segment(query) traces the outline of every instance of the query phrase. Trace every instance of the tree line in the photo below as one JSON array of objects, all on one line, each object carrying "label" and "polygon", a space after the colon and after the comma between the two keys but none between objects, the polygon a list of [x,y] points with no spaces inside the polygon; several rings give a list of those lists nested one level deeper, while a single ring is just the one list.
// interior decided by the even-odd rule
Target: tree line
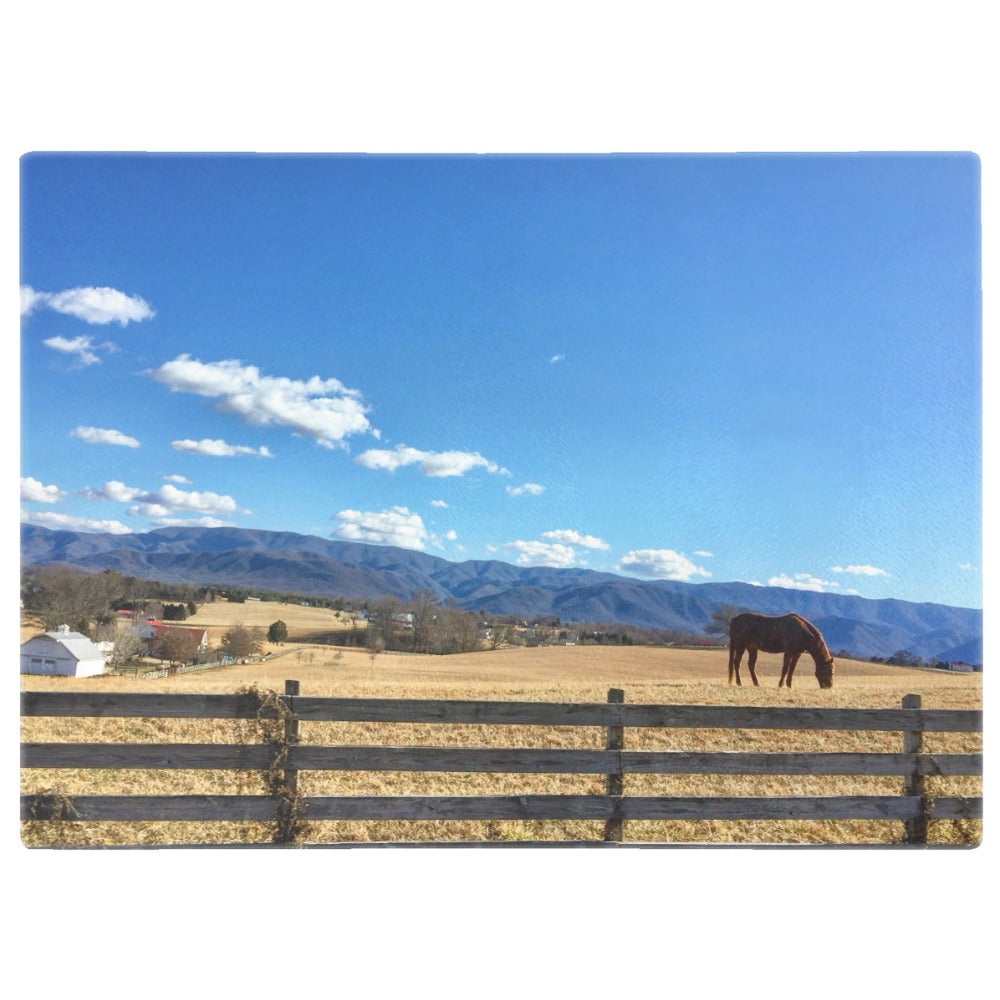
[{"label": "tree line", "polygon": [[336,636],[337,644],[367,647],[374,655],[384,650],[436,654],[444,654],[474,651],[480,647],[483,634],[480,616],[473,612],[463,610],[452,603],[443,603],[433,591],[421,589],[415,592],[406,604],[393,597],[386,597],[368,605],[364,611],[367,622],[364,628],[356,627]]},{"label": "tree line", "polygon": [[93,573],[74,567],[59,565],[25,568],[21,580],[21,604],[23,609],[38,615],[47,630],[66,624],[73,630],[92,637],[93,626],[106,624],[113,620],[118,609],[132,611],[138,617],[151,616],[168,620],[182,620],[195,611],[209,597],[206,588],[190,584],[169,584],[122,575],[111,569]]}]

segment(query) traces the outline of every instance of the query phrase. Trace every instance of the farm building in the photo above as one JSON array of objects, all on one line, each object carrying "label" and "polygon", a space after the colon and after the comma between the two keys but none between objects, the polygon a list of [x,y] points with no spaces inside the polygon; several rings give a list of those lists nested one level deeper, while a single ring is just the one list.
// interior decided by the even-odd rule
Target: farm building
[{"label": "farm building", "polygon": [[56,630],[35,636],[21,645],[21,673],[69,676],[92,676],[103,674],[105,669],[105,654],[89,638],[79,633],[70,631],[69,626],[63,625]]},{"label": "farm building", "polygon": [[180,632],[197,639],[196,651],[202,654],[208,647],[208,633],[206,629],[200,628],[187,628],[176,626],[168,626],[154,619],[147,619],[136,624],[133,629],[134,633],[143,641],[147,655],[152,655],[156,639],[165,633],[171,632],[175,633]]}]

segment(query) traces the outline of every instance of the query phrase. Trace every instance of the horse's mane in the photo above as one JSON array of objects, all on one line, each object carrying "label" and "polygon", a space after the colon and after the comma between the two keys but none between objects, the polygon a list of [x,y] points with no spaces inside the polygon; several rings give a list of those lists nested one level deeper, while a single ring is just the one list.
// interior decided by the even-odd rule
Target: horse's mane
[{"label": "horse's mane", "polygon": [[793,613],[792,617],[799,621],[815,640],[820,652],[824,659],[828,660],[832,658],[824,639],[818,628],[809,621],[801,616]]}]

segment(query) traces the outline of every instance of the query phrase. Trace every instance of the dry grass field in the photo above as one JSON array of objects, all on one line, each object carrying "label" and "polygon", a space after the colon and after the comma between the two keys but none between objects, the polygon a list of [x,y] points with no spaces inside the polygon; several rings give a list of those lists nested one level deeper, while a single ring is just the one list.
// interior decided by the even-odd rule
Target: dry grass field
[{"label": "dry grass field", "polygon": [[[265,634],[269,626],[277,620],[284,621],[288,628],[288,638],[291,643],[314,643],[335,632],[352,629],[353,616],[326,608],[308,607],[293,603],[253,601],[238,604],[221,601],[200,606],[195,614],[176,624],[185,627],[207,628],[210,645],[217,646],[228,629],[235,625],[261,628]],[[25,613],[20,620],[20,643],[44,630],[41,619]],[[276,650],[280,648],[265,643],[266,650]]]},{"label": "dry grass field", "polygon": [[288,629],[289,642],[300,643],[320,642],[326,636],[338,631],[351,630],[353,616],[325,608],[307,607],[297,604],[278,602],[250,601],[243,603],[232,603],[220,601],[199,606],[197,613],[184,621],[182,625],[208,629],[210,645],[218,645],[224,633],[234,625],[261,628],[265,634],[269,626],[277,620],[284,621]]},{"label": "dry grass field", "polygon": [[[299,680],[302,694],[315,696],[604,702],[610,687],[623,687],[628,703],[853,707],[898,707],[904,694],[921,693],[925,708],[981,708],[981,674],[954,674],[839,660],[834,689],[819,690],[808,662],[799,663],[794,688],[778,690],[779,657],[762,655],[759,667],[762,687],[728,687],[726,651],[649,648],[565,647],[518,648],[443,657],[382,653],[288,644],[281,655],[261,663],[143,681],[114,677],[75,679],[22,676],[22,689],[232,693],[248,686],[281,692],[285,678]],[[594,775],[365,772],[301,772],[299,790],[303,795],[364,794],[600,794],[605,780]],[[340,723],[301,723],[302,742],[389,745],[603,747],[604,731],[596,727],[540,727]],[[891,843],[901,841],[903,824],[892,821],[625,821],[626,841],[773,843]],[[308,822],[305,839],[312,842],[418,840],[600,840],[603,824],[587,821],[514,822],[480,821]],[[115,770],[22,770],[22,791],[61,794],[261,794],[260,775],[248,772]],[[893,733],[738,730],[629,729],[625,735],[625,749],[899,751],[901,736]],[[834,776],[625,775],[625,795],[805,795],[900,794],[902,778]],[[29,845],[161,844],[191,842],[269,842],[273,828],[265,823],[27,823],[22,824],[22,840]],[[218,720],[22,719],[22,739],[28,741],[243,742],[255,739],[249,723]],[[979,843],[981,821],[933,821],[931,842]],[[192,620],[219,629],[231,623],[223,615],[255,610],[270,622],[276,605],[214,605]],[[982,750],[978,734],[926,734],[925,746],[930,751],[971,752]],[[981,794],[980,778],[928,778],[930,794]],[[304,608],[295,628],[313,627]],[[293,630],[293,615],[278,614]]]}]

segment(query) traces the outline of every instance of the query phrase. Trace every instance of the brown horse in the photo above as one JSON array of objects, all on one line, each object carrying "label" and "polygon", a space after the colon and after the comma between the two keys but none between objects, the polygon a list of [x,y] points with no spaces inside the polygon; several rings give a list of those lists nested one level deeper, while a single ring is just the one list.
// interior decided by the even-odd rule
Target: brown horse
[{"label": "brown horse", "polygon": [[730,624],[729,683],[740,685],[740,664],[744,651],[749,651],[748,666],[754,685],[759,686],[755,669],[758,651],[783,654],[783,665],[778,687],[786,684],[790,688],[796,663],[803,652],[808,652],[814,659],[816,666],[815,674],[821,688],[831,688],[833,683],[834,661],[819,630],[807,620],[797,615],[771,616],[754,613],[744,613],[734,617]]}]

